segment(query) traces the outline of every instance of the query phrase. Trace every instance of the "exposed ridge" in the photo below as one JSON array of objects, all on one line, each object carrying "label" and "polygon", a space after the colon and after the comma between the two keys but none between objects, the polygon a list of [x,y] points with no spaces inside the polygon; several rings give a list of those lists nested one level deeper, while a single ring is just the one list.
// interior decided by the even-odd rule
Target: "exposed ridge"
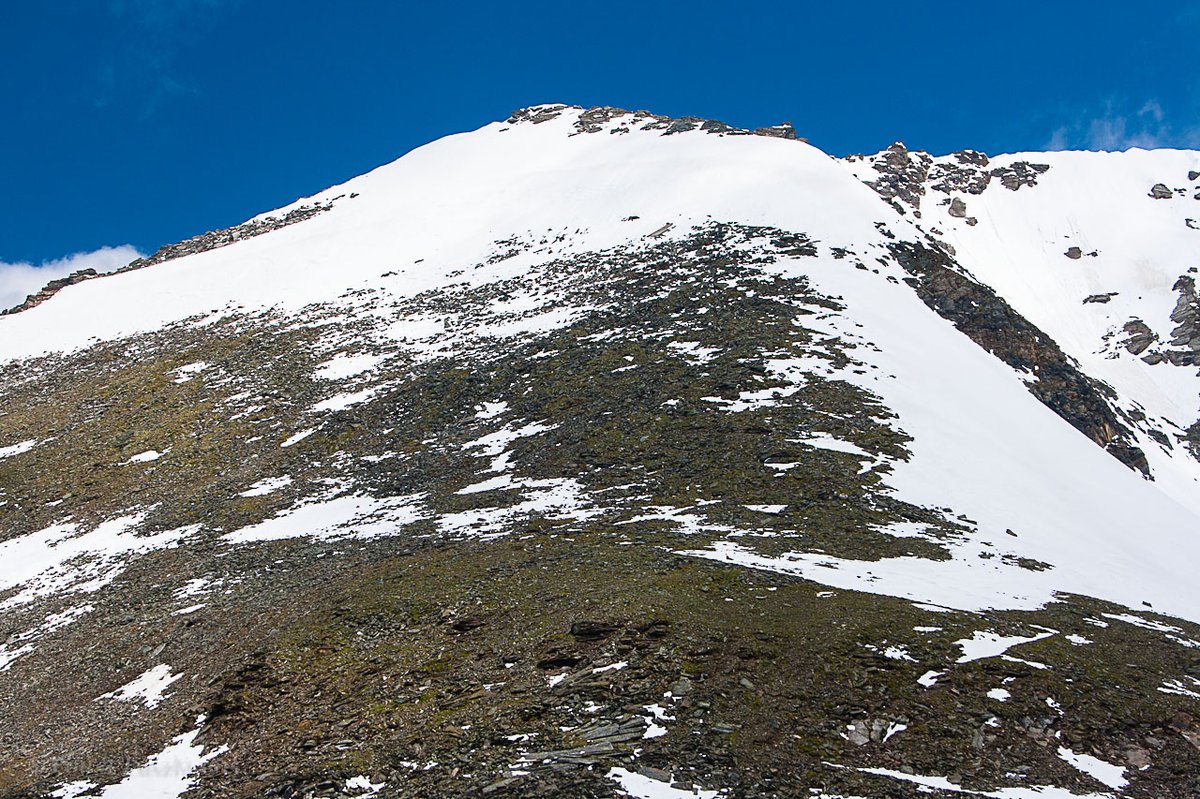
[{"label": "exposed ridge", "polygon": [[655,114],[645,110],[631,111],[617,107],[599,106],[588,108],[562,104],[533,105],[514,111],[506,122],[512,124],[539,124],[558,118],[565,112],[579,112],[574,125],[578,133],[595,133],[605,131],[616,134],[627,133],[631,130],[659,130],[663,136],[699,130],[707,133],[723,135],[754,135],[804,141],[808,140],[798,136],[790,121],[767,127],[752,129],[737,128],[720,121],[692,116],[684,116],[676,118]]},{"label": "exposed ridge", "polygon": [[30,294],[22,304],[0,311],[0,315],[16,314],[44,303],[66,287],[96,278],[137,270],[182,257],[222,247],[306,220],[332,207],[335,198],[327,202],[300,206],[279,217],[269,216],[259,219],[253,219],[232,227],[207,232],[180,242],[163,246],[150,256],[139,258],[110,273],[99,273],[94,269],[79,270],[64,278],[53,280],[35,294]]}]

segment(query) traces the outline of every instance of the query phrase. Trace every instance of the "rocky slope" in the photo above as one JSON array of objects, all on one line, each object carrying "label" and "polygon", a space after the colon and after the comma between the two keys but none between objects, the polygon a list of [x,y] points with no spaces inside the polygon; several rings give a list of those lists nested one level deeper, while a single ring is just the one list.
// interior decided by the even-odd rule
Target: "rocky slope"
[{"label": "rocky slope", "polygon": [[860,796],[1187,797],[1200,789],[1200,613],[1195,360],[1194,201],[1174,174],[1200,169],[1200,153],[925,156],[900,147],[839,162],[798,140],[790,126],[742,132],[711,120],[542,105],[422,148],[376,171],[237,227],[175,246],[137,269],[72,283],[0,322],[0,797]]}]

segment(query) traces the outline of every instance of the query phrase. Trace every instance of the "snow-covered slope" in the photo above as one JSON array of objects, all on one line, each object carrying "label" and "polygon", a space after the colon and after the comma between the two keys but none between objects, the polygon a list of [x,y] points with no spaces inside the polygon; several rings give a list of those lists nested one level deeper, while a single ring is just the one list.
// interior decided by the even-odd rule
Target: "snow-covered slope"
[{"label": "snow-covered slope", "polygon": [[[1135,639],[1147,656],[1141,712],[1152,730],[1200,689],[1185,666],[1200,618],[1200,446],[1195,293],[1200,155],[1190,152],[930,157],[895,147],[871,158],[834,159],[776,127],[754,135],[715,123],[606,109],[542,106],[418,149],[393,163],[237,227],[175,246],[119,274],[79,281],[0,321],[0,613],[0,703],[45,707],[79,751],[65,754],[41,734],[45,722],[22,710],[8,740],[44,753],[25,786],[115,785],[186,737],[190,767],[258,790],[315,751],[350,768],[349,751],[391,758],[378,781],[360,770],[337,777],[348,796],[434,777],[447,797],[575,766],[634,795],[643,739],[675,759],[692,738],[680,731],[709,651],[742,665],[782,639],[810,648],[830,643],[823,667],[854,671],[865,646],[891,668],[917,669],[877,696],[921,695],[903,710],[868,697],[803,699],[836,715],[831,746],[882,746],[908,726],[939,682],[987,672],[976,660],[1022,664],[1081,700],[1119,680],[1080,669],[1072,653],[1116,621],[1098,661],[1124,669]],[[980,790],[1016,797],[1087,795],[1011,777],[1018,760],[1051,752],[1046,781],[1097,760],[1111,787],[1150,744],[1117,731],[1082,755],[1083,732],[1052,751],[1044,683],[1006,681],[980,697],[1016,697],[1003,770],[980,775]],[[508,727],[469,753],[495,772],[468,790],[431,753],[452,750],[524,701],[493,694],[511,681],[521,693],[583,691],[618,680],[583,701],[543,702],[544,736],[581,735],[557,748]],[[947,750],[933,746],[906,759],[854,760],[844,779],[895,779],[937,789]],[[366,721],[296,753],[279,729],[325,729],[311,717],[361,700]],[[445,722],[420,706],[452,664],[479,683],[438,694],[439,709],[483,706],[444,737]],[[970,720],[969,755],[1000,733],[999,716],[953,706]],[[141,730],[136,757],[113,762],[99,730]],[[771,678],[780,694],[835,684],[784,671]],[[1039,645],[1053,665],[1007,657],[1007,647]],[[109,629],[107,670],[82,643]],[[851,758],[821,743],[815,769]],[[106,708],[163,719],[158,733]],[[724,671],[738,691],[768,678]],[[671,623],[688,638],[654,643]],[[779,722],[755,717],[764,742]],[[225,646],[246,660],[234,670],[222,657]],[[693,762],[692,786],[714,786]],[[570,631],[542,628],[560,613]],[[1188,759],[1170,748],[1156,762]]]},{"label": "snow-covered slope", "polygon": [[[922,506],[949,507],[979,523],[963,556],[949,562],[894,564],[901,572],[882,589],[955,607],[1036,606],[1061,589],[1200,620],[1200,588],[1189,577],[1200,551],[1200,464],[1177,443],[1147,444],[1157,481],[1150,485],[1103,454],[1024,391],[1019,376],[954,331],[901,282],[906,274],[888,253],[889,238],[922,241],[911,216],[902,216],[823,153],[801,141],[759,136],[639,130],[639,121],[618,116],[598,132],[580,133],[576,108],[543,122],[497,123],[427,145],[392,164],[295,204],[333,206],[310,220],[222,248],[68,288],[46,304],[0,321],[0,358],[21,358],[156,329],[188,318],[207,325],[225,313],[273,310],[294,314],[313,304],[334,302],[342,314],[384,315],[391,300],[456,283],[478,287],[520,274],[552,257],[632,245],[655,233],[667,241],[711,220],[799,231],[817,242],[817,257],[794,258],[777,269],[844,300],[847,310],[828,321],[829,334],[859,340],[875,379],[840,374],[878,394],[913,440],[913,458],[888,479],[902,497]],[[1178,217],[1199,204],[1182,195],[1159,201],[1145,196],[1160,175],[1178,184],[1200,161],[1194,152],[1050,155],[1036,185],[1013,191],[995,181],[980,196],[966,195],[977,225],[948,215],[948,206],[924,201],[919,226],[953,245],[958,261],[1049,334],[1091,374],[1113,385],[1126,409],[1142,408],[1153,422],[1181,429],[1200,414],[1195,367],[1149,366],[1106,341],[1127,317],[1148,318],[1165,341],[1175,300],[1170,287],[1194,259],[1194,232]],[[527,329],[542,334],[572,320],[571,308],[555,308],[552,296],[525,300],[546,310]],[[1044,573],[981,564],[979,547],[1052,564]],[[464,265],[487,261],[511,235],[532,237],[536,245],[490,267],[462,273]],[[402,335],[408,320],[393,318],[379,336]],[[1108,304],[1083,304],[1084,296],[1119,291]],[[1062,254],[1073,245],[1090,254],[1078,261]],[[856,270],[839,250],[873,266]],[[789,380],[803,380],[804,364],[789,368]],[[1026,157],[994,159],[994,168]]]},{"label": "snow-covered slope", "polygon": [[[1195,510],[1200,506],[1200,459],[1200,389],[1196,381],[1200,357],[1200,333],[1195,279],[1200,271],[1200,153],[1193,151],[1063,152],[1002,155],[990,159],[973,151],[934,158],[895,146],[871,158],[850,158],[846,164],[858,178],[876,185],[911,214],[919,227],[946,244],[962,266],[1049,335],[1093,377],[1112,387],[1162,490]],[[1193,428],[1190,452],[1186,435]]]},{"label": "snow-covered slope", "polygon": [[[753,224],[788,224],[816,229],[842,243],[878,241],[871,217],[879,203],[870,191],[850,180],[823,153],[801,142],[758,136],[721,136],[699,132],[664,136],[661,129],[617,135],[581,134],[574,126],[577,110],[540,124],[499,122],[425,145],[391,164],[256,219],[282,216],[296,208],[334,203],[332,209],[305,222],[155,268],[133,271],[63,289],[49,304],[3,319],[0,359],[20,358],[150,330],[190,317],[273,308],[295,311],[309,304],[332,301],[353,289],[369,288],[404,297],[452,282],[451,273],[495,254],[498,242],[514,235],[559,236],[504,266],[508,274],[553,255],[612,247],[641,239],[662,225],[726,218]],[[476,280],[498,279],[490,272]]]}]

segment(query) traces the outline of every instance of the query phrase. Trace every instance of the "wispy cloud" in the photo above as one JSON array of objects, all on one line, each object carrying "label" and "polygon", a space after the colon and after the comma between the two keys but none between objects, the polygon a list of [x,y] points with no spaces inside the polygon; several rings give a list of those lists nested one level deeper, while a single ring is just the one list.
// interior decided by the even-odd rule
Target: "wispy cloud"
[{"label": "wispy cloud", "polygon": [[1080,120],[1059,126],[1053,130],[1045,146],[1048,150],[1078,149],[1120,151],[1135,148],[1149,149],[1166,147],[1187,148],[1200,147],[1200,123],[1182,126],[1174,123],[1156,99],[1149,99],[1138,105],[1108,101],[1100,113],[1093,112],[1080,114]]},{"label": "wispy cloud", "polygon": [[217,9],[236,4],[237,0],[109,0],[108,7],[110,13],[118,17],[131,19],[146,27],[160,30],[176,26],[198,12]]},{"label": "wispy cloud", "polygon": [[197,93],[176,61],[176,56],[183,41],[204,35],[240,5],[240,0],[108,0],[105,11],[122,34],[97,65],[92,102],[98,107],[106,107],[125,97],[134,96],[142,118],[149,117],[168,99]]},{"label": "wispy cloud", "polygon": [[29,295],[37,292],[52,280],[64,277],[76,271],[91,268],[101,273],[111,272],[142,256],[132,245],[121,245],[116,247],[103,247],[95,251],[77,253],[37,265],[26,262],[0,262],[0,310],[19,305]]}]

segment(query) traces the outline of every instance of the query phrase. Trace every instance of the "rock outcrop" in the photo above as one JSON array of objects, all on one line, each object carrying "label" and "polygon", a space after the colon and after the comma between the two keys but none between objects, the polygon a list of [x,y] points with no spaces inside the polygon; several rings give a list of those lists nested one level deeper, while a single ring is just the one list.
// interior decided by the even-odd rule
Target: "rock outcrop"
[{"label": "rock outcrop", "polygon": [[98,276],[97,270],[88,268],[74,272],[63,278],[53,280],[36,293],[28,296],[21,304],[8,309],[0,309],[0,315],[13,314],[39,305],[52,297],[64,288]]},{"label": "rock outcrop", "polygon": [[633,111],[614,107],[602,106],[582,109],[578,106],[558,105],[542,105],[519,109],[513,112],[507,120],[509,124],[539,124],[558,118],[566,110],[579,110],[574,126],[578,133],[597,133],[605,131],[615,134],[628,133],[631,129],[661,131],[663,136],[699,130],[709,134],[731,135],[753,135],[805,141],[798,136],[790,121],[778,125],[753,129],[736,128],[720,121],[691,116],[675,118],[654,114],[645,110]]},{"label": "rock outcrop", "polygon": [[1132,432],[1120,419],[1104,396],[1110,390],[1085,376],[1049,336],[1030,323],[990,289],[961,273],[951,259],[937,249],[904,242],[892,244],[892,253],[912,277],[907,279],[927,305],[948,320],[980,346],[1020,372],[1032,375],[1027,384],[1030,392],[1061,417],[1127,466],[1149,476],[1148,463]]}]

